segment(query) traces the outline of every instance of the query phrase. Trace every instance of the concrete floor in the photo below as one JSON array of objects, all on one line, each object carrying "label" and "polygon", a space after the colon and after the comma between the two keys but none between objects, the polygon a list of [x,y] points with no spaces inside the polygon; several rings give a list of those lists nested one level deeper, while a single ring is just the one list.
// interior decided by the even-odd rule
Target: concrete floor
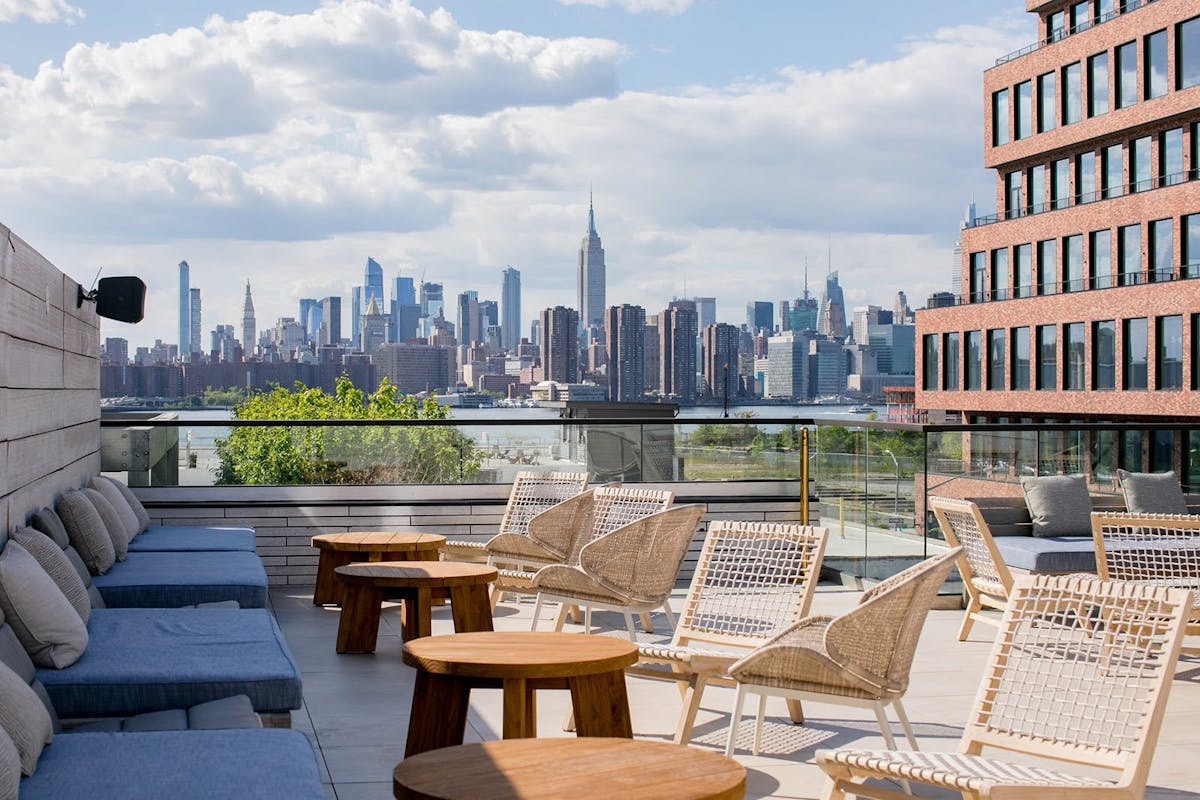
[{"label": "concrete floor", "polygon": [[[305,707],[293,716],[293,726],[310,734],[317,751],[328,797],[343,800],[391,798],[391,771],[403,755],[414,672],[401,661],[398,606],[386,606],[375,655],[336,655],[334,648],[339,613],[336,607],[314,608],[309,587],[278,587],[270,593],[275,612],[303,673]],[[748,718],[739,730],[739,761],[748,769],[748,798],[820,798],[824,776],[812,761],[816,748],[884,747],[870,710],[806,702],[804,726],[790,725],[782,699],[768,703],[762,754],[756,757],[749,753],[753,719]],[[955,747],[989,653],[993,628],[977,624],[969,641],[960,644],[955,638],[961,611],[935,611],[930,614],[919,647],[905,704],[923,750],[950,750]],[[1157,800],[1200,800],[1200,659],[1185,658],[1177,673],[1145,796]],[[679,695],[673,684],[638,678],[627,679],[635,734],[639,738],[670,741],[679,709]],[[707,690],[692,745],[714,749],[723,749],[734,691],[716,686]],[[500,738],[500,690],[473,691],[466,737],[469,742]],[[539,737],[565,736],[560,726],[570,702],[566,692],[539,693]],[[859,593],[842,587],[820,587],[814,601],[813,614],[835,614],[855,604]],[[503,604],[497,610],[496,629],[528,630],[533,604]],[[434,634],[452,632],[448,606],[434,609]],[[619,624],[619,618],[595,613],[595,623]],[[958,795],[922,791],[921,795],[940,798]]]}]

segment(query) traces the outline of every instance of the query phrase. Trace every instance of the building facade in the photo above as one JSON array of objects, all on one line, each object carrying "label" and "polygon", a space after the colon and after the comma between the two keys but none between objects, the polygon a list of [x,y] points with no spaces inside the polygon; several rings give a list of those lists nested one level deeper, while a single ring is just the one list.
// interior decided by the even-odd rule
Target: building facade
[{"label": "building facade", "polygon": [[184,354],[191,354],[191,309],[190,286],[190,269],[188,261],[184,260],[178,263],[178,331],[179,353]]},{"label": "building facade", "polygon": [[516,352],[520,340],[521,320],[521,272],[509,266],[502,271],[502,288],[500,309],[501,343],[503,347],[511,352]]},{"label": "building facade", "polygon": [[242,349],[244,358],[252,358],[256,352],[257,340],[256,335],[257,328],[254,307],[251,295],[251,289],[249,280],[247,280],[243,309],[242,326]]},{"label": "building facade", "polygon": [[687,300],[671,301],[668,308],[660,314],[660,370],[659,389],[663,395],[675,397],[682,404],[694,403],[697,395],[697,356],[698,316],[694,302]]},{"label": "building facade", "polygon": [[734,326],[725,323],[709,324],[703,328],[703,372],[706,396],[726,402],[740,395],[739,367],[740,330]]},{"label": "building facade", "polygon": [[585,334],[584,341],[590,342],[591,338],[599,336],[603,325],[606,305],[606,277],[605,256],[601,241],[595,227],[593,204],[589,196],[588,229],[582,241],[578,255],[577,268],[577,286],[580,333]]},{"label": "building facade", "polygon": [[646,310],[638,305],[611,306],[607,311],[605,324],[606,346],[609,361],[607,369],[608,387],[608,399],[617,402],[641,402],[645,391],[644,373],[645,369]]},{"label": "building facade", "polygon": [[542,338],[540,352],[544,380],[560,383],[576,383],[579,379],[579,313],[574,309],[561,306],[544,309],[540,314]]}]

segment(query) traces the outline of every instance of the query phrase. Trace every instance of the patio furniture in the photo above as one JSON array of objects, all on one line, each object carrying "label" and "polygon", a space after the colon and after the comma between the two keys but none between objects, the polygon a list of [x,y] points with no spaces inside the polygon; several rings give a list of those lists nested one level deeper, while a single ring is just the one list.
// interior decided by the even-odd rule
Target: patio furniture
[{"label": "patio furniture", "polygon": [[[1016,581],[988,667],[956,753],[853,750],[817,751],[817,763],[831,778],[823,796],[828,800],[840,800],[848,795],[894,800],[899,793],[861,783],[868,779],[915,781],[960,792],[964,798],[1058,799],[1142,798],[1193,598],[1186,590],[1075,576],[1037,576]],[[1040,758],[1038,765],[983,756],[985,747]],[[1045,763],[1054,761],[1097,768],[1086,774],[1063,771]]]},{"label": "patio furniture", "polygon": [[637,660],[636,646],[613,637],[591,637],[556,632],[499,632],[462,633],[417,639],[404,644],[403,662],[417,669],[406,747],[405,758],[429,750],[462,743],[471,688],[503,688],[503,738],[510,739],[536,736],[536,690],[569,688],[579,736],[633,737],[623,669]]},{"label": "patio furniture", "polygon": [[710,684],[733,685],[726,672],[736,660],[807,614],[818,579],[828,533],[827,529],[793,524],[719,520],[710,524],[670,645],[639,645],[639,661],[627,674],[678,681],[684,689],[683,707],[675,734],[675,744],[687,743],[705,687]]},{"label": "patio furniture", "polygon": [[888,748],[895,747],[885,708],[891,705],[912,748],[919,747],[900,701],[908,687],[910,670],[923,623],[960,550],[956,547],[910,567],[864,592],[857,607],[837,617],[817,616],[801,620],[729,667],[729,673],[738,683],[725,752],[729,756],[735,749],[737,729],[747,694],[757,694],[759,699],[753,746],[753,754],[758,755],[767,696],[775,696],[872,708]]},{"label": "patio furniture", "polygon": [[233,526],[151,525],[149,515],[141,503],[126,485],[105,476],[97,475],[90,482],[91,487],[100,492],[111,504],[121,520],[129,538],[128,547],[129,552],[149,551],[160,552],[215,551],[235,551],[256,552],[255,531],[252,527]]},{"label": "patio furniture", "polygon": [[975,621],[995,626],[999,624],[999,619],[981,614],[984,608],[1003,610],[1007,602],[1013,582],[1011,572],[998,551],[994,540],[978,506],[970,501],[931,496],[927,501],[928,507],[933,510],[945,539],[950,546],[963,548],[957,564],[967,595],[967,607],[958,634],[958,641],[965,641]]},{"label": "patio furniture", "polygon": [[491,741],[445,748],[404,759],[393,771],[393,795],[400,800],[439,798],[459,800],[611,800],[737,800],[744,797],[746,774],[741,764],[712,752],[655,742],[605,738]]},{"label": "patio furniture", "polygon": [[312,546],[319,550],[318,570],[313,598],[313,604],[340,603],[340,590],[335,575],[335,568],[357,562],[426,561],[438,561],[440,547],[445,540],[443,536],[427,533],[394,531],[390,532],[352,532],[323,534],[312,537]]},{"label": "patio furniture", "polygon": [[492,612],[487,588],[496,576],[495,568],[485,564],[434,561],[418,562],[391,562],[359,563],[336,567],[335,573],[343,600],[336,647],[338,653],[375,653],[382,603],[385,598],[400,598],[404,603],[402,634],[406,641],[431,635],[431,606],[433,598],[449,598],[456,632],[492,631]]},{"label": "patio furniture", "polygon": [[583,606],[585,632],[591,632],[591,614],[594,607],[623,613],[631,642],[637,642],[632,614],[647,614],[657,608],[663,609],[673,629],[676,622],[670,608],[669,597],[681,564],[705,511],[704,505],[693,504],[673,507],[640,518],[609,531],[585,544],[579,551],[577,566],[564,564],[544,566],[534,577],[531,587],[538,593],[531,630],[536,630],[543,605],[547,600],[561,604],[554,630],[562,630],[568,607],[573,604]]}]

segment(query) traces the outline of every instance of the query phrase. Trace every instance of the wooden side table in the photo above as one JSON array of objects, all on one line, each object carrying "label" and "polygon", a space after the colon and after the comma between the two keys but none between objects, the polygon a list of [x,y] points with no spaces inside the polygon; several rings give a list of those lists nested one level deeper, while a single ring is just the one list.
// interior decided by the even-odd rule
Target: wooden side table
[{"label": "wooden side table", "polygon": [[393,562],[359,563],[336,567],[335,571],[343,601],[336,646],[338,653],[356,652],[371,653],[375,652],[382,603],[385,598],[402,599],[404,603],[402,636],[407,641],[431,635],[431,605],[434,598],[449,598],[456,632],[492,631],[492,613],[488,589],[498,572],[491,565],[433,561],[419,562]]},{"label": "wooden side table", "polygon": [[463,742],[471,688],[503,688],[503,739],[531,738],[536,735],[536,691],[540,689],[570,689],[578,736],[632,738],[632,732],[624,670],[637,661],[637,647],[626,639],[554,632],[501,632],[461,633],[406,642],[402,659],[417,670],[406,747],[406,756]]},{"label": "wooden side table", "polygon": [[312,537],[312,546],[319,550],[318,572],[313,599],[314,605],[341,602],[334,572],[337,567],[356,562],[413,561],[438,561],[439,549],[446,539],[441,535],[413,532],[394,531],[390,532],[351,532],[323,534]]},{"label": "wooden side table", "polygon": [[738,762],[714,752],[660,742],[606,738],[560,738],[552,739],[496,741],[449,747],[402,760],[393,773],[393,793],[398,800],[562,800],[614,800],[737,800],[745,796],[746,771]]}]

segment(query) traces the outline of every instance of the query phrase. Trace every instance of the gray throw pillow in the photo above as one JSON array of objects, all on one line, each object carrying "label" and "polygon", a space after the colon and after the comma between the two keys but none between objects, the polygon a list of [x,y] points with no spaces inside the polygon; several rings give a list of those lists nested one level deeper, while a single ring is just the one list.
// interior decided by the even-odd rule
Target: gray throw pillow
[{"label": "gray throw pillow", "polygon": [[10,541],[0,553],[0,606],[8,623],[35,664],[39,666],[60,669],[71,665],[83,654],[88,642],[87,628],[80,616],[50,577],[27,550],[15,541]]},{"label": "gray throw pillow", "polygon": [[103,494],[112,506],[121,520],[124,528],[127,543],[143,529],[133,510],[112,479],[102,476],[95,476],[91,482],[91,487]]},{"label": "gray throw pillow", "polygon": [[124,525],[116,511],[105,497],[99,491],[89,488],[85,488],[80,490],[95,507],[113,544],[115,559],[123,562],[127,553],[129,540]]},{"label": "gray throw pillow", "polygon": [[103,575],[115,562],[115,552],[112,541],[94,504],[81,491],[66,492],[57,502],[57,512],[67,530],[70,543],[76,550],[92,575]]},{"label": "gray throw pillow", "polygon": [[58,587],[86,624],[90,616],[91,606],[86,585],[65,552],[46,535],[30,528],[20,528],[10,533],[10,541],[18,543],[29,552]]},{"label": "gray throw pillow", "polygon": [[0,664],[0,726],[14,745],[19,757],[21,773],[27,776],[34,774],[39,757],[45,745],[51,742],[53,735],[52,722],[49,714],[31,687],[18,675],[5,665]]},{"label": "gray throw pillow", "polygon": [[1091,536],[1091,501],[1083,475],[1067,476],[1022,477],[1021,482],[1032,523],[1033,535],[1040,537],[1075,536]]},{"label": "gray throw pillow", "polygon": [[6,731],[0,726],[0,800],[18,800],[20,783],[22,770],[21,769],[20,756],[14,743]]},{"label": "gray throw pillow", "polygon": [[35,512],[31,515],[30,522],[31,526],[47,535],[64,550],[70,546],[69,535],[61,519],[53,509],[46,507]]},{"label": "gray throw pillow", "polygon": [[142,504],[128,487],[124,484],[113,480],[113,484],[125,499],[137,518],[139,526],[137,533],[144,531],[150,525],[150,518],[148,513]]},{"label": "gray throw pillow", "polygon": [[1186,499],[1176,475],[1173,471],[1162,473],[1136,473],[1118,469],[1118,475],[1125,500],[1126,509],[1132,513],[1188,514],[1189,510]]}]

